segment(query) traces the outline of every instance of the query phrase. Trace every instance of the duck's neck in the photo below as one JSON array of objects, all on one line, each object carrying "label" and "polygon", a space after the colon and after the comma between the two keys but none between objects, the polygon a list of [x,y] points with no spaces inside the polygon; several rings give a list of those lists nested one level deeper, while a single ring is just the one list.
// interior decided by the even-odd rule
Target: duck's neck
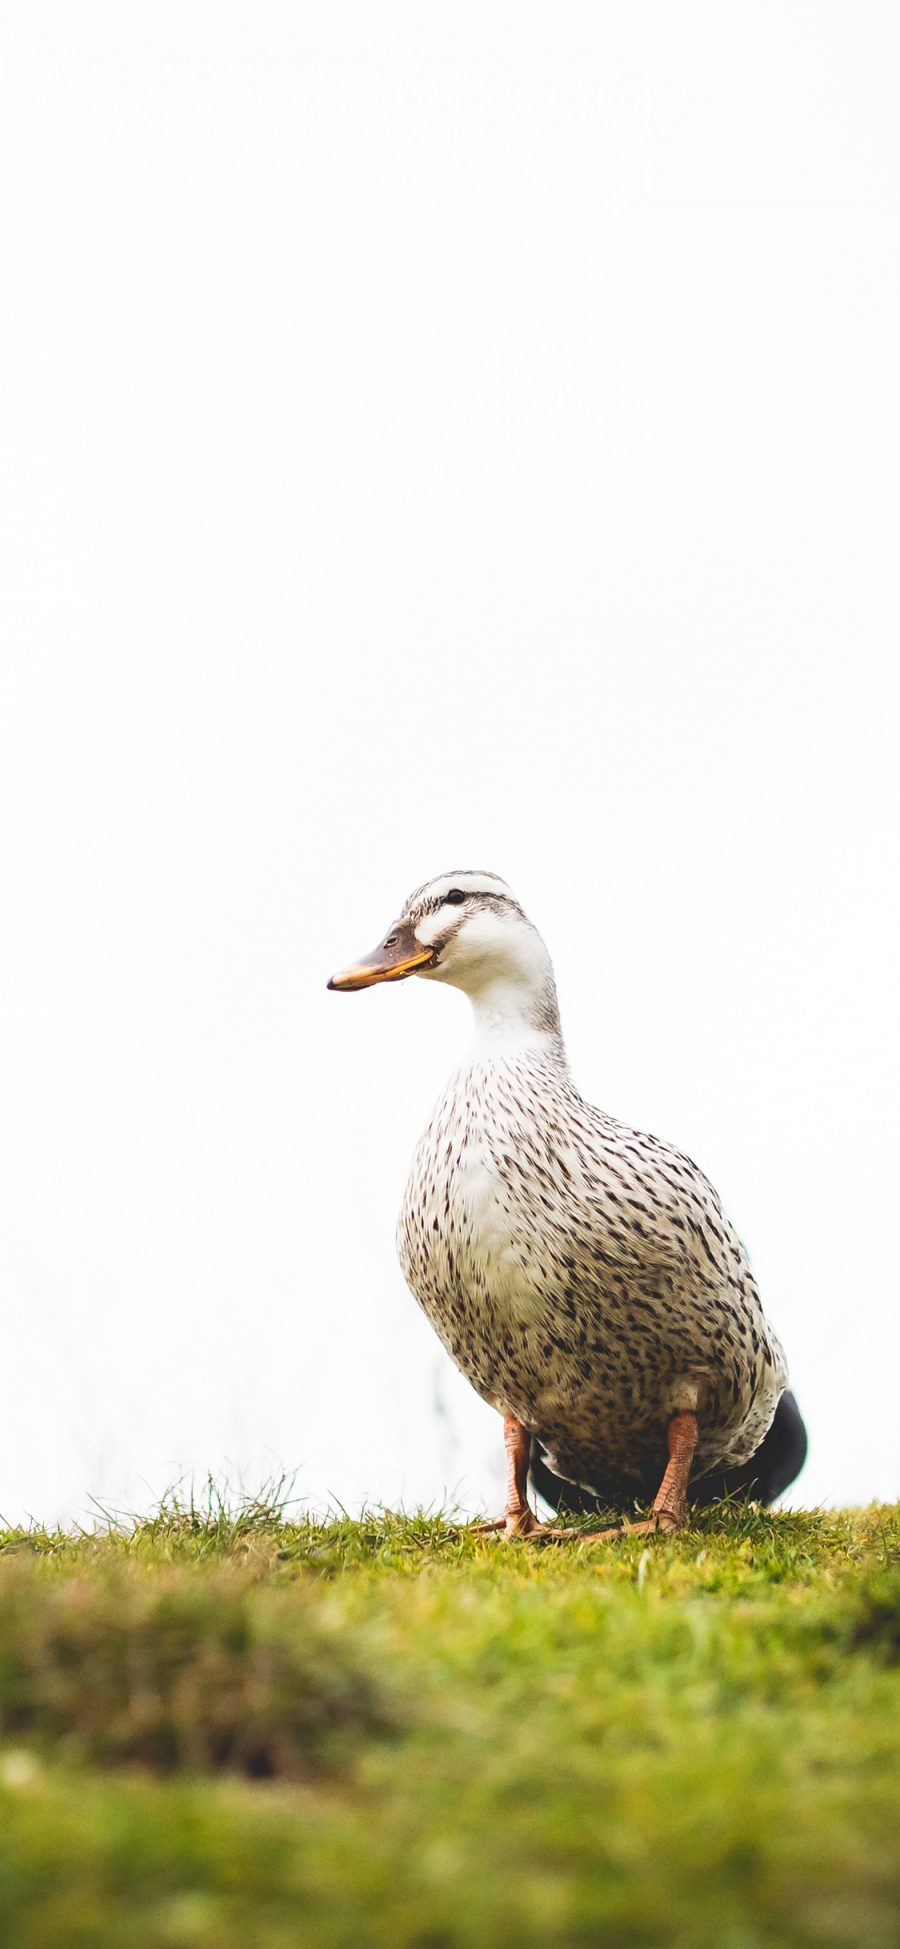
[{"label": "duck's neck", "polygon": [[565,1062],[557,997],[552,971],[537,985],[533,980],[520,982],[506,974],[486,982],[470,995],[475,1023],[475,1052],[478,1057],[495,1059],[529,1051],[551,1054]]}]

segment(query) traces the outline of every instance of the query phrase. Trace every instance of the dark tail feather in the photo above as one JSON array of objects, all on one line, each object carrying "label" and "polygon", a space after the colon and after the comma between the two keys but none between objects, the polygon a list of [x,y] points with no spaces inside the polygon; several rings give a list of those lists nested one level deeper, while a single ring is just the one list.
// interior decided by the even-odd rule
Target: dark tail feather
[{"label": "dark tail feather", "polygon": [[[715,1471],[692,1484],[689,1493],[692,1503],[703,1506],[728,1494],[769,1504],[777,1499],[798,1475],[806,1459],[808,1445],[806,1430],[793,1394],[787,1391],[780,1399],[773,1421],[760,1447],[749,1461],[735,1468]],[[578,1486],[563,1481],[550,1470],[537,1442],[533,1440],[530,1467],[531,1482],[534,1488],[549,1505],[558,1511],[563,1508],[573,1513],[593,1514],[623,1499],[614,1493],[604,1498]]]},{"label": "dark tail feather", "polygon": [[793,1394],[787,1391],[780,1399],[773,1421],[758,1450],[747,1463],[703,1478],[690,1490],[691,1500],[704,1504],[728,1494],[738,1495],[768,1504],[777,1499],[798,1475],[806,1459],[808,1444],[806,1429]]}]

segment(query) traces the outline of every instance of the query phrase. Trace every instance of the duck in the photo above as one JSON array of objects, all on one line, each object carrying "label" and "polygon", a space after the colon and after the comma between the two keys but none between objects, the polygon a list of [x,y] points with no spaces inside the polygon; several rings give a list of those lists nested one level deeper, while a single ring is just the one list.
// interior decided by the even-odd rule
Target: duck
[{"label": "duck", "polygon": [[436,876],[412,892],[376,949],[330,977],[328,989],[345,994],[410,978],[456,986],[469,997],[474,1016],[474,1043],[448,1082],[416,1147],[399,1218],[396,1244],[406,1281],[454,1363],[503,1420],[507,1491],[502,1515],[482,1527],[516,1539],[577,1536],[583,1541],[623,1534],[623,1527],[588,1530],[539,1520],[528,1499],[535,1489],[557,1513],[650,1507],[648,1516],[624,1523],[627,1532],[677,1532],[688,1525],[689,1504],[719,1493],[781,1494],[805,1456],[806,1438],[780,1342],[766,1319],[746,1251],[704,1172],[679,1150],[588,1103],[575,1086],[563,1039],[554,970],[545,942],[506,882],[491,871],[458,870]]}]

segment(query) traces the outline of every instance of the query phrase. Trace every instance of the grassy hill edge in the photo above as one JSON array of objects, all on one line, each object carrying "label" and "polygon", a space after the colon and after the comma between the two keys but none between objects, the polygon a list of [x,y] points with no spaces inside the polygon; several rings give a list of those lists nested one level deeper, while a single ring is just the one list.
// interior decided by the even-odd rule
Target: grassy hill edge
[{"label": "grassy hill edge", "polygon": [[900,1750],[900,1509],[776,1513],[728,1503],[703,1512],[682,1537],[536,1547],[475,1537],[441,1514],[287,1521],[276,1507],[171,1504],[149,1521],[75,1534],[34,1529],[0,1532],[0,1938],[21,1945],[244,1945],[467,1945],[709,1944],[894,1945],[900,1912],[897,1840]]}]

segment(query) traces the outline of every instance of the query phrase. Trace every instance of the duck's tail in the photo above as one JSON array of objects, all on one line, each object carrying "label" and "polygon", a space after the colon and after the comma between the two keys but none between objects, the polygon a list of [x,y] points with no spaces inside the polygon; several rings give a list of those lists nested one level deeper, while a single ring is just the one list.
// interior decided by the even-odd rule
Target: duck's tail
[{"label": "duck's tail", "polygon": [[[768,1432],[753,1457],[739,1466],[706,1474],[689,1488],[690,1502],[702,1506],[729,1495],[768,1504],[776,1500],[797,1477],[806,1459],[808,1444],[806,1429],[792,1392],[783,1393]],[[606,1496],[563,1481],[550,1470],[537,1441],[533,1439],[529,1474],[534,1488],[552,1508],[577,1513],[596,1513],[623,1500],[612,1484]]]}]

